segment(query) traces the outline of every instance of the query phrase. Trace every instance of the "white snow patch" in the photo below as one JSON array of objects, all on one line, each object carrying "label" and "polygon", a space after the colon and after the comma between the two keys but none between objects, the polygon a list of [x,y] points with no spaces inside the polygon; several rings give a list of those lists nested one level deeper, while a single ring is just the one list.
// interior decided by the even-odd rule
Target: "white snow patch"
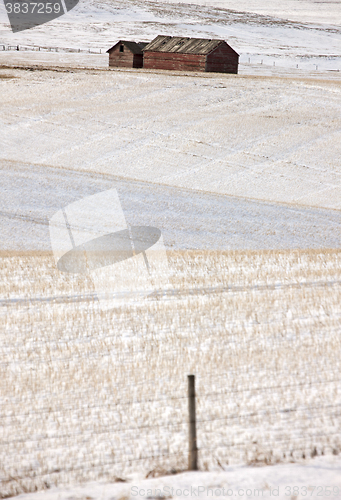
[{"label": "white snow patch", "polygon": [[341,499],[341,463],[338,457],[320,457],[301,464],[288,464],[269,467],[256,467],[226,466],[225,472],[188,472],[172,476],[168,476],[152,479],[143,479],[138,474],[130,478],[128,483],[99,483],[94,482],[79,486],[61,487],[53,487],[49,490],[38,493],[20,495],[17,499],[28,500],[42,500],[91,499],[95,500],[130,499],[161,499],[171,498],[175,499],[198,498],[276,498],[280,500],[298,498],[309,496],[315,498],[318,494],[336,499]]}]

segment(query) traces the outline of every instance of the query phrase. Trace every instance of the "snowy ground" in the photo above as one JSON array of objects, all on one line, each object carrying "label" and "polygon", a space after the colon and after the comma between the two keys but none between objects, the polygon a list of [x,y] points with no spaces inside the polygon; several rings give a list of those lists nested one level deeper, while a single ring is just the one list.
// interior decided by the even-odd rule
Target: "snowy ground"
[{"label": "snowy ground", "polygon": [[177,187],[268,201],[338,209],[341,205],[340,149],[341,141],[341,80],[319,80],[221,75],[171,75],[160,73],[126,71],[70,72],[52,72],[10,71],[15,78],[0,80],[2,100],[1,129],[2,146],[1,159],[13,162],[27,162],[47,166],[133,179]]},{"label": "snowy ground", "polygon": [[187,473],[154,479],[146,479],[142,480],[135,475],[126,483],[90,483],[78,487],[66,488],[52,488],[39,494],[26,494],[19,497],[24,500],[56,500],[83,499],[104,500],[119,499],[169,498],[184,499],[189,497],[210,498],[230,497],[247,498],[265,498],[292,499],[322,496],[337,499],[341,498],[341,468],[339,459],[329,457],[308,461],[304,464],[282,465],[264,468],[236,467],[227,466],[225,472],[215,472]]},{"label": "snowy ground", "polygon": [[[62,207],[93,194],[114,188],[118,191],[127,222],[132,226],[147,225],[157,227],[162,231],[163,239],[167,249],[180,250],[188,249],[209,250],[267,250],[341,248],[341,211],[299,206],[283,205],[229,196],[218,196],[211,193],[129,180],[109,175],[78,172],[27,163],[15,163],[11,161],[3,161],[0,168],[2,182],[0,190],[2,203],[0,217],[2,232],[1,251],[50,251],[51,246],[47,220]],[[17,199],[22,199],[19,208]]]}]

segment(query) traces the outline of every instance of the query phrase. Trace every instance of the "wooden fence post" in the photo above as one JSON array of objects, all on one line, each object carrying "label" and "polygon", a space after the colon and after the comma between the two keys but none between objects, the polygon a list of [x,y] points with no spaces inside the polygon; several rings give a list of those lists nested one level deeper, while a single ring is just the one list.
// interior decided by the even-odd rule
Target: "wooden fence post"
[{"label": "wooden fence post", "polygon": [[197,441],[196,432],[196,415],[195,392],[195,375],[188,375],[188,397],[189,419],[189,445],[188,468],[189,470],[194,471],[198,470],[198,463],[197,465],[198,457]]}]

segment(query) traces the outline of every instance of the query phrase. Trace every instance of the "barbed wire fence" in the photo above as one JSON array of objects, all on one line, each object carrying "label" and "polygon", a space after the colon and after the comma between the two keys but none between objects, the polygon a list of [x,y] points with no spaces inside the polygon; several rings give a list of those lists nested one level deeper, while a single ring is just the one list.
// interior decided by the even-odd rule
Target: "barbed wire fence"
[{"label": "barbed wire fence", "polygon": [[[295,384],[288,384],[220,391],[191,391],[189,384],[187,393],[135,400],[118,400],[108,405],[76,405],[72,407],[42,408],[38,411],[23,413],[8,412],[5,405],[0,406],[0,424],[6,436],[6,429],[12,428],[12,436],[16,435],[21,424],[31,417],[42,421],[51,416],[51,412],[57,414],[57,418],[69,413],[68,419],[61,424],[61,432],[38,432],[36,436],[26,435],[0,440],[0,448],[13,451],[19,447],[27,453],[31,450],[57,450],[60,446],[86,450],[81,462],[77,458],[65,460],[65,467],[49,467],[48,462],[35,468],[21,468],[21,472],[0,467],[0,499],[10,495],[46,489],[65,482],[104,479],[115,481],[124,481],[128,470],[133,471],[136,467],[148,477],[199,469],[208,470],[214,467],[225,470],[232,456],[244,456],[244,463],[251,465],[271,465],[283,462],[295,462],[321,455],[341,453],[340,411],[341,403],[322,405],[311,404],[299,407],[284,407],[274,408],[263,403],[261,410],[252,412],[238,411],[223,415],[215,414],[214,402],[219,401],[219,408],[223,408],[232,392],[238,393],[301,389],[321,384],[333,384],[336,388],[340,386],[341,379],[335,379]],[[124,425],[120,422],[115,422],[115,410],[123,405],[128,416],[132,413],[132,407],[138,415],[148,404],[157,409],[156,421],[152,424],[136,425]],[[287,430],[286,435],[280,432],[267,432],[261,440],[253,436],[253,430],[267,421],[269,429],[278,427],[279,419]],[[82,416],[87,416],[86,429],[81,428],[76,432],[67,431],[67,422],[75,418],[81,427]],[[96,441],[97,436],[102,436],[108,449],[113,447],[112,457],[102,449],[91,448],[90,441]],[[106,425],[97,426],[96,419],[91,420],[89,413],[95,410],[108,416]],[[309,432],[298,425],[297,413],[309,420]],[[334,424],[333,428],[319,430],[325,414]],[[148,444],[138,450],[134,443],[141,439]],[[202,402],[208,403],[214,414],[203,411]],[[164,436],[171,436],[171,445],[165,443]],[[113,436],[117,438],[115,444],[110,441]],[[171,408],[178,410],[174,412],[166,412]]]},{"label": "barbed wire fence", "polygon": [[17,44],[19,45],[10,45],[0,44],[0,51],[21,51],[28,52],[26,51],[39,52],[49,52],[72,53],[95,54],[105,54],[106,49],[100,48],[82,48],[60,47],[56,47],[40,46]]}]

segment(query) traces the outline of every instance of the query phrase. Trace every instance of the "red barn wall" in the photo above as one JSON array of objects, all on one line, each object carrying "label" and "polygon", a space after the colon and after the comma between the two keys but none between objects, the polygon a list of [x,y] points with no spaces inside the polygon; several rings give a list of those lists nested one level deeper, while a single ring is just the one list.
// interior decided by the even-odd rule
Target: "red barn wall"
[{"label": "red barn wall", "polygon": [[209,72],[232,73],[237,74],[238,72],[238,68],[239,56],[226,44],[222,44],[207,56],[206,67],[206,71]]},{"label": "red barn wall", "polygon": [[174,71],[205,71],[206,61],[206,55],[174,53],[152,52],[148,51],[144,53],[144,68],[149,69],[176,70]]},{"label": "red barn wall", "polygon": [[113,67],[136,68],[143,68],[143,54],[134,54],[126,47],[124,47],[124,52],[120,52],[118,45],[114,50],[109,53],[109,67]]}]

